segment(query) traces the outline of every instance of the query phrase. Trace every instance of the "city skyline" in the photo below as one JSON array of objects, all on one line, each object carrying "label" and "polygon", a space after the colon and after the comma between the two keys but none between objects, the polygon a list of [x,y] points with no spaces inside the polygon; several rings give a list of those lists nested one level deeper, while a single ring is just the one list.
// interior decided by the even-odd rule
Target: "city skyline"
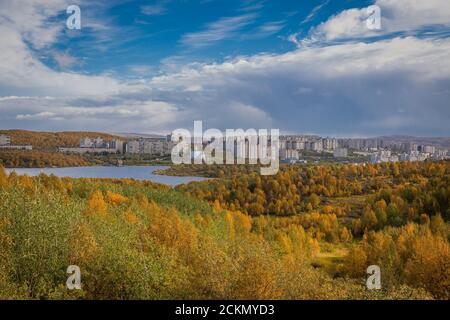
[{"label": "city skyline", "polygon": [[[421,1],[417,0],[336,1],[332,0],[303,2],[293,1],[179,1],[175,0],[135,1],[116,0],[105,3],[94,1],[8,1],[0,3],[0,36],[5,40],[0,45],[0,128],[48,131],[79,131],[167,133],[176,128],[190,128],[193,121],[201,119],[211,128],[278,128],[285,133],[302,133],[333,137],[364,138],[395,135],[408,135],[418,137],[450,137],[450,89],[450,3],[440,0]],[[74,3],[81,8],[81,30],[68,30],[66,8]],[[366,26],[367,8],[376,4],[381,10],[381,30],[372,30]]]}]

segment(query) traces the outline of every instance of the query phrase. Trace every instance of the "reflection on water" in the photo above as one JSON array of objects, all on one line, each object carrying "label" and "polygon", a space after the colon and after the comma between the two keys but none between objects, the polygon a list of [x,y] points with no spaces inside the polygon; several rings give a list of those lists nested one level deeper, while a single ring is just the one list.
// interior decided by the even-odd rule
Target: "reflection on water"
[{"label": "reflection on water", "polygon": [[130,178],[138,180],[149,180],[154,182],[167,184],[173,186],[194,181],[199,181],[204,180],[207,178],[197,177],[176,177],[159,175],[152,173],[156,170],[168,168],[165,166],[124,166],[120,167],[108,166],[95,166],[91,167],[76,167],[54,168],[15,168],[5,169],[9,172],[16,171],[17,174],[21,175],[26,174],[30,176],[40,175],[38,174],[43,173],[48,175],[52,174],[59,177],[88,178]]}]

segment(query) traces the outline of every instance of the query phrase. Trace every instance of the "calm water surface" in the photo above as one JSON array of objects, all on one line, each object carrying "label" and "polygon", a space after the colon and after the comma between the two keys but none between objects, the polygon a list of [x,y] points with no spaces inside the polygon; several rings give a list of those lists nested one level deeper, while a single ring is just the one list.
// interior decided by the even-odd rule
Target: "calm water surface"
[{"label": "calm water surface", "polygon": [[48,175],[52,174],[59,177],[86,178],[130,178],[138,180],[149,180],[154,182],[167,184],[173,186],[186,183],[193,181],[201,181],[207,179],[202,177],[176,177],[160,175],[152,173],[156,170],[168,168],[167,166],[125,166],[121,167],[107,166],[95,166],[93,167],[76,167],[54,168],[12,168],[6,169],[9,173],[13,171],[20,175],[26,174],[32,176],[39,175],[40,173],[44,173]]}]

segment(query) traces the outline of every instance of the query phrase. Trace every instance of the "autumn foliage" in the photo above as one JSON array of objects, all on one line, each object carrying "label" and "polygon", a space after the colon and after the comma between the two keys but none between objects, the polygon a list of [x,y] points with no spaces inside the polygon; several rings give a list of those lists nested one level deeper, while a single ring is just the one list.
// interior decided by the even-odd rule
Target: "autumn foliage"
[{"label": "autumn foliage", "polygon": [[[62,179],[52,176],[21,177],[14,174],[6,175],[0,167],[0,298],[11,299],[370,299],[448,299],[449,293],[448,163],[399,165],[397,178],[391,178],[392,168],[382,166],[360,167],[350,166],[284,169],[278,177],[262,178],[250,173],[235,177],[181,187],[176,190],[164,185],[127,179]],[[383,269],[382,291],[369,291],[364,287],[365,270],[369,264],[377,264]],[[65,287],[67,266],[77,264],[82,271],[82,290],[69,290]]]}]

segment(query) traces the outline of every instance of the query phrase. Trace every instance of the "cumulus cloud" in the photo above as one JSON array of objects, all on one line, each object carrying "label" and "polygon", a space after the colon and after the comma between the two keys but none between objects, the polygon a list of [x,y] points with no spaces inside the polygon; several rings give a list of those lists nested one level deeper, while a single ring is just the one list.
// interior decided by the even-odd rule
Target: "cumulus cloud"
[{"label": "cumulus cloud", "polygon": [[369,16],[367,8],[345,10],[335,15],[311,30],[309,36],[303,44],[325,40],[334,40],[360,38],[403,32],[410,32],[419,31],[426,27],[433,26],[437,26],[450,27],[450,2],[441,0],[377,0],[373,3],[381,8],[381,30],[372,30],[368,28],[366,22]]},{"label": "cumulus cloud", "polygon": [[[166,94],[174,98],[178,96],[177,92],[195,83],[203,88],[201,94],[180,95],[179,99],[189,97],[188,104],[199,111],[205,118],[213,117],[212,110],[224,115],[231,110],[230,105],[235,101],[254,106],[270,116],[272,125],[293,130],[344,135],[352,132],[380,134],[388,132],[395,133],[420,131],[424,134],[434,132],[448,133],[447,124],[450,112],[445,104],[450,92],[444,89],[450,80],[450,40],[423,40],[410,37],[367,43],[343,44],[319,48],[305,48],[281,55],[261,55],[238,59],[220,64],[211,64],[186,68],[179,73],[152,78],[148,86],[159,90],[162,97]],[[400,109],[408,115],[400,117],[405,121],[387,121],[397,117]],[[420,124],[411,122],[410,118],[419,119]],[[255,119],[252,126],[256,126],[260,121]],[[387,123],[382,127],[377,126],[379,122]]]},{"label": "cumulus cloud", "polygon": [[0,1],[0,24],[3,28],[2,35],[6,32],[14,33],[30,43],[37,48],[42,48],[50,44],[55,42],[63,26],[49,23],[48,17],[54,16],[59,12],[67,8],[69,1],[65,0],[51,0],[45,1],[45,5],[39,0],[19,0],[15,1]]},{"label": "cumulus cloud", "polygon": [[[29,1],[0,1],[0,36],[2,40],[0,54],[0,95],[19,95],[25,92],[35,95],[54,95],[59,96],[85,94],[105,94],[118,92],[124,88],[124,84],[113,78],[101,76],[90,76],[65,72],[58,72],[48,67],[37,58],[33,49],[48,48],[56,42],[65,25],[63,23],[55,24],[50,23],[50,18],[55,17],[58,13],[65,12],[69,1],[65,0],[52,0],[44,2],[35,0]],[[54,58],[61,67],[68,67],[76,61],[69,55],[52,51]]]}]

